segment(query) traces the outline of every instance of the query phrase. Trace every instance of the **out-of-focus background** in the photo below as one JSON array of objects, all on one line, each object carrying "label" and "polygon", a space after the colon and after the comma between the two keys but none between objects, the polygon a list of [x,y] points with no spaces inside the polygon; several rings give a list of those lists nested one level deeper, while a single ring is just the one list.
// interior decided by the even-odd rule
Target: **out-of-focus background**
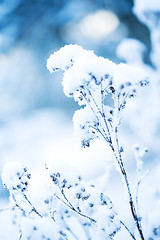
[{"label": "out-of-focus background", "polygon": [[[146,26],[141,23],[132,12],[133,3],[132,0],[82,0],[78,1],[74,0],[30,0],[26,1],[20,0],[1,0],[0,3],[0,173],[6,161],[21,161],[36,167],[39,163],[47,158],[54,159],[55,155],[66,158],[68,162],[83,170],[84,174],[91,178],[97,174],[101,174],[102,170],[99,163],[95,161],[96,171],[91,169],[93,156],[103,162],[105,160],[100,155],[96,156],[96,150],[92,155],[89,151],[87,154],[81,153],[74,141],[74,137],[72,122],[72,116],[74,112],[78,107],[74,101],[64,96],[61,83],[62,75],[61,73],[50,74],[46,67],[46,61],[50,54],[66,44],[81,44],[85,49],[94,50],[96,54],[110,59],[116,62],[120,62],[115,52],[118,45],[124,38],[134,38],[142,41],[145,45],[147,50],[144,56],[144,61],[149,62],[148,56],[150,51],[150,36]],[[0,199],[8,197],[8,192],[0,184]]]}]

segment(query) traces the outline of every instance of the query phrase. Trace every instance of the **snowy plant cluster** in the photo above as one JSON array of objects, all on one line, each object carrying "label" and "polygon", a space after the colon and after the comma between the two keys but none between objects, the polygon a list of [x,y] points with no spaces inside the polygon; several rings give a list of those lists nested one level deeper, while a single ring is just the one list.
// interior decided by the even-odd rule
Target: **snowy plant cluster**
[{"label": "snowy plant cluster", "polygon": [[[156,0],[135,0],[133,11],[142,22],[147,25],[150,31],[152,48],[151,56],[152,68],[144,63],[142,55],[145,50],[143,44],[133,39],[125,39],[119,46],[116,54],[127,63],[116,64],[109,60],[95,55],[93,51],[88,51],[77,45],[66,45],[50,56],[47,62],[47,68],[51,73],[58,71],[63,71],[63,87],[65,95],[74,99],[81,108],[74,113],[73,120],[74,127],[83,148],[90,147],[93,141],[103,141],[110,150],[115,166],[121,176],[123,185],[127,195],[127,205],[125,214],[129,217],[129,222],[125,221],[120,211],[108,194],[106,189],[101,190],[101,185],[95,181],[86,181],[81,174],[61,160],[45,162],[43,166],[38,169],[37,173],[33,172],[26,166],[19,162],[6,163],[2,175],[3,185],[10,191],[10,203],[8,208],[0,211],[11,211],[12,221],[18,233],[17,239],[77,240],[112,240],[130,239],[139,240],[160,240],[160,192],[159,188],[160,180],[159,176],[160,164],[156,165],[155,177],[157,181],[152,189],[153,200],[152,207],[147,206],[146,215],[140,207],[148,200],[140,194],[142,182],[151,172],[144,167],[144,159],[149,150],[145,147],[148,139],[155,139],[148,144],[153,150],[152,161],[157,160],[159,152],[157,148],[160,138],[156,138],[159,127],[160,116],[159,112],[160,90],[159,83],[160,57],[160,3]],[[130,184],[129,174],[126,169],[125,155],[127,146],[123,146],[120,136],[123,119],[127,119],[127,125],[141,141],[141,147],[138,143],[134,148],[134,158],[136,165],[134,177],[136,184],[135,188]],[[116,196],[119,202],[120,195]],[[128,161],[132,158],[130,154]],[[142,200],[140,205],[140,196]]]},{"label": "snowy plant cluster", "polygon": [[[19,239],[89,239],[113,239],[123,226],[132,239],[136,239],[134,234],[119,217],[117,212],[110,198],[93,184],[84,181],[80,175],[63,162],[59,161],[58,163],[46,163],[40,178],[34,177],[34,174],[30,173],[26,167],[18,163],[7,164],[4,169],[2,176],[4,186],[8,188],[10,192],[10,211],[14,211],[14,223],[18,226],[19,232]],[[64,70],[63,85],[65,94],[69,97],[73,97],[82,108],[76,111],[73,118],[75,128],[80,137],[82,147],[89,147],[91,141],[100,138],[108,144],[119,167],[120,172],[124,179],[129,195],[129,203],[134,222],[141,239],[144,239],[142,229],[140,217],[137,212],[131,191],[126,171],[122,160],[123,147],[119,144],[118,133],[122,118],[122,114],[127,102],[136,95],[138,88],[145,87],[149,83],[146,72],[137,67],[133,67],[129,65],[122,63],[118,65],[109,60],[97,56],[91,51],[84,50],[81,46],[73,45],[69,45],[62,48],[57,52],[50,56],[47,62],[47,68],[52,72],[58,70]],[[139,168],[140,168],[141,162],[137,160]],[[34,194],[38,192],[38,196]],[[107,96],[109,100],[106,100]]]},{"label": "snowy plant cluster", "polygon": [[[127,101],[136,96],[138,88],[146,86],[149,84],[148,78],[146,72],[142,69],[137,67],[122,63],[118,65],[107,59],[96,56],[93,52],[85,50],[81,47],[76,45],[70,45],[62,48],[57,52],[50,56],[47,63],[47,67],[51,73],[58,70],[64,71],[63,80],[64,93],[69,97],[73,97],[82,108],[76,111],[73,117],[73,121],[76,131],[79,135],[81,140],[81,147],[89,147],[91,141],[99,138],[103,140],[108,144],[119,167],[119,169],[124,179],[129,195],[129,202],[134,221],[140,235],[141,239],[144,239],[140,217],[137,212],[132,195],[128,178],[124,165],[122,155],[124,148],[120,145],[118,135],[120,125],[122,121],[123,111],[126,105]],[[131,237],[135,239],[134,234],[130,232]],[[110,101],[108,105],[107,96]]]},{"label": "snowy plant cluster", "polygon": [[58,240],[69,239],[111,239],[121,228],[122,223],[119,219],[115,208],[111,200],[94,185],[90,183],[86,183],[79,174],[65,163],[60,161],[56,165],[52,163],[45,163],[44,170],[40,177],[35,177],[30,173],[25,165],[17,162],[13,162],[5,166],[2,176],[4,186],[8,188],[10,192],[10,206],[8,210],[13,213],[13,224],[18,227],[19,239],[54,239]]},{"label": "snowy plant cluster", "polygon": [[[145,71],[140,68],[131,66],[123,63],[117,65],[111,61],[97,56],[91,51],[84,50],[81,46],[73,45],[69,45],[62,48],[57,52],[50,56],[47,63],[47,67],[51,73],[58,70],[64,71],[63,80],[64,93],[69,97],[73,97],[75,101],[77,101],[80,106],[84,107],[76,111],[73,118],[73,122],[76,130],[81,137],[82,148],[83,147],[89,146],[91,140],[102,137],[111,144],[110,134],[116,135],[117,129],[121,121],[122,111],[125,107],[127,100],[134,97],[139,86],[146,86],[149,82]],[[110,103],[109,105],[105,103],[107,95],[110,97]]]}]

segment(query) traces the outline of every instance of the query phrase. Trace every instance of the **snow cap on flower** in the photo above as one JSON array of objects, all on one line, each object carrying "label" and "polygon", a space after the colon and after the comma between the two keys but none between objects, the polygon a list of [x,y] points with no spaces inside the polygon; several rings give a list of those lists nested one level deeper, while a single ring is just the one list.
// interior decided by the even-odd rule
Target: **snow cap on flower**
[{"label": "snow cap on flower", "polygon": [[139,85],[143,86],[140,84],[146,81],[146,86],[147,84],[147,78],[146,71],[139,67],[123,63],[119,63],[121,64],[118,64],[115,72],[114,73],[113,81],[114,85],[117,89],[121,88],[124,84],[132,86],[133,85]]},{"label": "snow cap on flower", "polygon": [[84,56],[89,54],[94,55],[93,51],[89,51],[85,50],[80,46],[78,45],[74,45],[70,44],[63,47],[59,50],[55,52],[56,53],[50,55],[49,59],[47,61],[47,68],[51,73],[58,70],[66,70],[70,67],[71,67],[74,62],[75,61],[80,57],[83,55]]},{"label": "snow cap on flower", "polygon": [[73,96],[74,96],[75,91],[79,90],[82,86],[88,85],[93,82],[95,82],[94,87],[98,86],[105,77],[109,75],[111,76],[113,75],[116,64],[109,60],[102,57],[99,57],[94,54],[93,51],[89,51],[85,50],[80,46],[76,45],[66,45],[66,46],[62,48],[58,51],[51,55],[47,62],[47,67],[48,69],[51,73],[57,70],[63,70],[64,72],[63,83],[64,92],[68,97]]},{"label": "snow cap on flower", "polygon": [[[75,101],[77,101],[80,106],[84,106],[84,108],[75,112],[73,119],[73,121],[75,128],[79,134],[82,147],[89,147],[91,141],[99,137],[100,135],[108,141],[107,134],[105,131],[105,121],[108,121],[110,125],[113,125],[113,120],[115,125],[119,124],[120,119],[116,118],[121,110],[125,108],[126,99],[134,97],[136,93],[136,86],[145,86],[149,83],[147,79],[147,75],[145,71],[138,67],[122,63],[118,65],[107,59],[97,56],[91,51],[84,50],[82,47],[75,45],[69,45],[62,48],[50,57],[47,64],[48,69],[52,72],[55,70],[63,70],[64,72],[62,85],[65,95],[69,97],[73,97]],[[111,102],[110,111],[106,107],[106,99],[107,95],[114,100]],[[118,107],[117,96],[121,103]],[[116,115],[116,107],[119,112]]]},{"label": "snow cap on flower", "polygon": [[19,162],[15,161],[16,162],[9,162],[5,164],[2,174],[2,181],[5,187],[6,187],[10,190],[14,190],[17,189],[21,191],[23,191],[27,190],[28,184],[29,179],[30,181],[31,175],[28,171],[27,167],[23,164]]}]

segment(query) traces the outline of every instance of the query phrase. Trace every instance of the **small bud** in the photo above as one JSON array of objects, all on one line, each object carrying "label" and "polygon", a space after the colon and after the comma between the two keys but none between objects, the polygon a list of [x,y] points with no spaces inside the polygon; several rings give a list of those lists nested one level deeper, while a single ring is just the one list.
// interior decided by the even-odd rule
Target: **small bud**
[{"label": "small bud", "polygon": [[110,110],[110,114],[113,115],[113,110]]},{"label": "small bud", "polygon": [[106,79],[110,78],[109,77],[109,74],[107,74],[103,77]]},{"label": "small bud", "polygon": [[115,90],[113,86],[112,86],[109,88],[113,94],[114,92],[115,94]]},{"label": "small bud", "polygon": [[60,177],[60,174],[59,171],[56,175],[56,177]]},{"label": "small bud", "polygon": [[120,87],[121,90],[124,89],[124,84],[121,84]]},{"label": "small bud", "polygon": [[93,208],[92,207],[95,205],[93,203],[89,203],[89,207]]},{"label": "small bud", "polygon": [[76,198],[80,199],[82,197],[81,193],[76,193]]},{"label": "small bud", "polygon": [[44,201],[45,204],[49,204],[49,200],[47,199],[45,200]]},{"label": "small bud", "polygon": [[31,179],[31,174],[27,174],[27,178],[30,179]]},{"label": "small bud", "polygon": [[120,148],[120,153],[124,152],[124,150],[122,146]]},{"label": "small bud", "polygon": [[37,229],[36,225],[35,227],[34,225],[33,230],[36,231]]},{"label": "small bud", "polygon": [[131,82],[126,82],[126,86],[131,86],[132,85]]}]

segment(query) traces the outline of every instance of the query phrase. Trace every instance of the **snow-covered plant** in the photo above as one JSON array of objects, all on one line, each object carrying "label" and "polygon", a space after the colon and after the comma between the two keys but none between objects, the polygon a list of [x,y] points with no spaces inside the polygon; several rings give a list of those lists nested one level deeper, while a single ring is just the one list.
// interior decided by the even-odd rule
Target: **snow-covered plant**
[{"label": "snow-covered plant", "polygon": [[[82,108],[75,112],[73,119],[74,127],[80,138],[82,148],[89,147],[92,141],[100,139],[108,145],[122,177],[124,181],[128,195],[128,201],[131,215],[134,221],[135,229],[131,230],[119,215],[112,201],[107,195],[107,191],[101,191],[98,186],[92,183],[84,181],[82,176],[64,162],[59,160],[52,163],[45,163],[44,167],[39,176],[37,174],[28,172],[28,168],[22,164],[16,162],[7,164],[3,171],[2,178],[4,186],[10,191],[10,210],[13,214],[13,222],[18,227],[19,235],[19,239],[50,239],[61,240],[65,239],[72,240],[78,239],[94,240],[115,239],[116,235],[123,227],[128,233],[131,240],[145,239],[142,224],[142,217],[139,212],[138,205],[138,197],[133,197],[123,158],[124,147],[119,141],[119,128],[122,122],[124,110],[128,101],[131,101],[135,96],[139,88],[148,85],[149,81],[145,71],[137,67],[122,63],[118,65],[107,59],[97,56],[91,51],[84,50],[81,46],[73,45],[68,45],[51,55],[47,62],[47,68],[52,72],[60,70],[64,71],[63,80],[64,93],[69,97],[73,97]],[[137,189],[137,195],[139,186],[143,178],[141,174],[143,153],[146,150],[136,147],[135,153],[137,164],[137,174],[138,178]]]},{"label": "snow-covered plant", "polygon": [[[80,137],[82,147],[89,147],[91,141],[101,137],[110,147],[116,161],[118,163],[119,169],[124,179],[126,187],[128,192],[130,209],[136,226],[139,233],[140,239],[144,239],[141,221],[141,217],[138,213],[133,198],[126,170],[124,166],[123,157],[122,155],[124,150],[119,141],[118,133],[120,124],[121,124],[122,120],[123,109],[125,108],[127,101],[135,96],[138,88],[148,85],[148,79],[145,71],[137,67],[122,63],[117,65],[111,61],[97,56],[91,51],[84,50],[82,47],[75,45],[70,45],[62,48],[49,57],[47,64],[47,67],[51,73],[58,70],[64,71],[63,82],[64,92],[66,96],[74,98],[82,108],[76,111],[73,118],[74,126]],[[131,233],[131,237],[135,239],[134,235]]]},{"label": "snow-covered plant", "polygon": [[[17,162],[8,163],[4,168],[2,176],[3,183],[10,193],[10,206],[5,211],[10,211],[13,223],[18,232],[19,239],[81,240],[127,239],[142,240],[160,240],[160,192],[159,188],[160,182],[159,172],[160,168],[157,164],[153,174],[155,179],[154,184],[150,183],[146,191],[150,191],[156,197],[151,199],[151,207],[144,203],[148,200],[146,195],[142,196],[143,201],[139,201],[142,189],[140,189],[142,181],[150,172],[145,167],[143,161],[148,150],[138,145],[134,149],[134,154],[137,170],[134,174],[136,187],[131,185],[129,179],[129,173],[126,169],[126,160],[130,162],[131,156],[126,154],[127,147],[121,143],[121,131],[122,119],[128,118],[130,127],[140,138],[142,145],[151,144],[152,150],[152,161],[156,162],[159,151],[159,124],[160,120],[159,109],[159,80],[160,58],[160,0],[134,0],[134,6],[133,11],[142,23],[147,25],[151,38],[151,60],[153,68],[144,63],[142,55],[146,48],[142,43],[134,39],[124,39],[117,50],[117,55],[127,63],[116,64],[109,60],[95,55],[93,51],[88,51],[77,45],[68,45],[51,55],[47,62],[47,67],[50,72],[63,71],[63,83],[64,92],[67,97],[73,97],[80,107],[74,114],[73,119],[74,127],[83,148],[87,148],[98,139],[108,145],[125,186],[128,197],[128,205],[124,214],[133,219],[133,224],[123,219],[119,209],[109,195],[106,189],[101,190],[101,186],[94,182],[86,182],[80,174],[64,162],[55,159],[51,162],[46,162],[42,168],[37,173],[29,171],[29,167]],[[151,75],[150,86],[142,91],[142,87],[148,85],[148,75]],[[147,214],[143,214],[142,205],[147,206]],[[125,230],[128,236],[119,235]],[[116,196],[119,202],[120,191]]]}]

